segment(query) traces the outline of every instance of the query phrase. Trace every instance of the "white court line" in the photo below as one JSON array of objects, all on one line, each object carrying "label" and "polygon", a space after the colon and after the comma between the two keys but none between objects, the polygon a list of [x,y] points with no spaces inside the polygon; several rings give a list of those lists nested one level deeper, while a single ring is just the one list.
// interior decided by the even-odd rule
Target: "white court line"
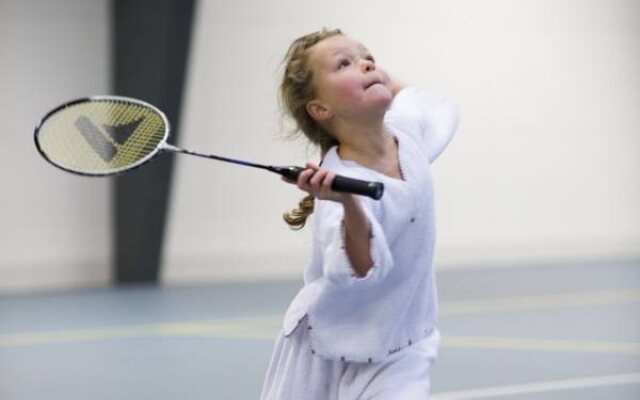
[{"label": "white court line", "polygon": [[431,396],[432,400],[463,400],[482,399],[526,394],[539,393],[604,386],[622,385],[629,384],[640,383],[640,373],[626,374],[562,380],[546,381],[516,385],[488,387],[484,388],[459,391],[435,393]]}]

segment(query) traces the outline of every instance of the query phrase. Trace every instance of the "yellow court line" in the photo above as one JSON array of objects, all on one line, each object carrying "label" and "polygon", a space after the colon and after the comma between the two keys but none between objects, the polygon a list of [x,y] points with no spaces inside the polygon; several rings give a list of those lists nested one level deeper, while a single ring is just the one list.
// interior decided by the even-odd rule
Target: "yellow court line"
[{"label": "yellow court line", "polygon": [[616,291],[604,291],[562,294],[546,295],[520,296],[501,298],[460,301],[445,303],[440,306],[440,315],[446,316],[516,311],[567,308],[591,306],[601,306],[636,302],[640,301],[640,290],[620,290]]},{"label": "yellow court line", "polygon": [[[0,348],[35,345],[121,339],[149,336],[200,336],[224,338],[253,339],[275,339],[281,327],[283,316],[266,315],[227,318],[211,321],[180,322],[86,329],[18,333],[0,335]],[[470,315],[516,311],[553,309],[590,306],[621,304],[640,301],[640,290],[622,290],[550,295],[528,296],[473,300],[443,303],[440,307],[440,316]],[[626,343],[610,346],[601,344],[607,342],[579,342],[573,341],[548,343],[526,341],[512,342],[516,339],[501,338],[491,341],[487,338],[466,337],[458,336],[456,340],[449,336],[449,346],[458,347],[468,346],[489,348],[522,349],[530,349],[538,347],[568,351],[612,352],[616,353],[637,354],[637,349],[633,343]],[[591,350],[586,350],[592,344]]]},{"label": "yellow court line", "polygon": [[[264,332],[260,334],[254,333],[251,326],[244,323],[234,323],[223,322],[219,323],[171,323],[88,329],[67,330],[38,332],[0,335],[0,348],[26,346],[42,344],[58,344],[76,342],[82,342],[154,336],[203,336],[225,338],[267,338]],[[275,333],[267,337],[274,339]]]},{"label": "yellow court line", "polygon": [[[29,346],[41,344],[55,344],[122,339],[159,336],[216,338],[221,339],[255,339],[274,340],[278,333],[278,329],[255,329],[256,327],[243,326],[204,324],[163,324],[116,329],[98,330],[86,330],[36,333],[31,334],[3,335],[0,339],[0,348]],[[442,348],[465,348],[526,351],[569,352],[611,354],[630,355],[636,356],[640,354],[640,343],[629,342],[542,339],[529,339],[497,337],[446,335],[442,341]]]},{"label": "yellow court line", "polygon": [[442,346],[446,348],[470,348],[504,350],[538,351],[561,352],[600,353],[611,354],[640,355],[640,343],[632,342],[593,341],[575,340],[541,339],[498,337],[466,336],[445,335],[442,340]]}]

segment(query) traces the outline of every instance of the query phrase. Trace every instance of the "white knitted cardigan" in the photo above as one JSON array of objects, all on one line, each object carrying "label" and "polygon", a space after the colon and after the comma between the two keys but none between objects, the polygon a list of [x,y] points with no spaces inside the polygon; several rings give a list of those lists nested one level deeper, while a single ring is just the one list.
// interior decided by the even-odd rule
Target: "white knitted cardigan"
[{"label": "white knitted cardigan", "polygon": [[340,204],[329,201],[316,201],[313,217],[313,243],[311,260],[304,273],[305,285],[291,303],[284,320],[284,333],[288,337],[306,315],[308,319],[309,352],[327,359],[355,362],[377,362],[429,335],[435,328],[437,305],[435,278],[432,264],[435,241],[434,195],[431,172],[431,164],[449,143],[458,126],[458,111],[456,106],[446,98],[417,88],[406,88],[397,94],[385,117],[385,125],[397,138],[400,167],[404,180],[395,179],[347,160],[340,160],[335,146],[326,154],[322,166],[344,176],[384,182],[385,193],[378,202],[361,196],[363,207],[372,227],[371,252],[374,265],[365,277],[360,278],[355,275],[345,251],[342,226],[343,210]]}]

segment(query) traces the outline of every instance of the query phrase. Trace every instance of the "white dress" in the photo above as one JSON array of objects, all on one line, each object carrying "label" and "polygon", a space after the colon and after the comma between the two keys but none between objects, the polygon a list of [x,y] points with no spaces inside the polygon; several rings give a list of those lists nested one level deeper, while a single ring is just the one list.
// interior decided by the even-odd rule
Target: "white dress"
[{"label": "white dress", "polygon": [[435,236],[434,203],[430,165],[447,145],[457,128],[458,116],[456,107],[444,98],[416,88],[408,88],[398,93],[385,117],[385,125],[398,141],[398,158],[404,180],[395,179],[346,160],[341,160],[334,146],[325,156],[322,166],[342,175],[362,179],[383,181],[386,191],[379,202],[361,196],[363,208],[372,226],[371,255],[374,263],[367,276],[360,278],[354,274],[345,251],[341,223],[343,211],[339,203],[317,200],[314,212],[313,248],[311,261],[305,271],[305,285],[292,302],[285,317],[283,330],[278,337],[262,389],[261,400],[426,399],[429,393],[429,368],[436,359],[439,336],[436,326],[437,304],[435,280],[432,265]]},{"label": "white dress", "polygon": [[329,360],[314,355],[309,352],[308,340],[305,336],[307,327],[305,318],[291,336],[285,337],[282,332],[277,339],[261,394],[260,400],[421,400],[428,399],[430,391],[429,369],[436,359],[440,337],[437,330],[430,336],[404,350],[388,356],[385,361],[373,363],[360,363]]}]

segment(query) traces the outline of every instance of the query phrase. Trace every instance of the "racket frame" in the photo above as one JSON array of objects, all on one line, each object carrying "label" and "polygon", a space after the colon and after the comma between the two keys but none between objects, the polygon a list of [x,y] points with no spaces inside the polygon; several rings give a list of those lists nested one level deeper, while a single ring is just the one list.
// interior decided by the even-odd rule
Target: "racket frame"
[{"label": "racket frame", "polygon": [[[109,95],[97,95],[93,96],[84,97],[68,101],[56,107],[50,111],[39,121],[34,130],[34,139],[37,150],[44,159],[54,166],[67,172],[73,173],[77,175],[92,177],[115,176],[138,168],[150,161],[159,152],[165,150],[171,151],[174,147],[166,143],[171,129],[171,125],[165,114],[159,109],[153,105],[138,99],[123,96]],[[142,158],[134,163],[118,169],[111,170],[107,172],[85,172],[77,170],[55,162],[47,155],[41,147],[38,139],[40,131],[43,125],[49,118],[63,109],[83,103],[95,101],[108,101],[133,103],[144,107],[150,109],[161,117],[165,127],[163,138],[153,150]]]}]

